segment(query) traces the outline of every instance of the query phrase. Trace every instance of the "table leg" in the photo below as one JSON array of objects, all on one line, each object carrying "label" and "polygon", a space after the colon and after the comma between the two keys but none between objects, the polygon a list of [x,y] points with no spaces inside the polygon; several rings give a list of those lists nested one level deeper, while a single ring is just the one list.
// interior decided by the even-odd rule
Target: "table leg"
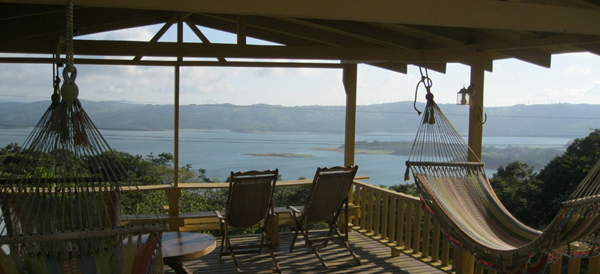
[{"label": "table leg", "polygon": [[193,274],[192,272],[188,270],[185,266],[183,266],[182,262],[174,262],[166,264],[173,269],[175,273],[180,274]]}]

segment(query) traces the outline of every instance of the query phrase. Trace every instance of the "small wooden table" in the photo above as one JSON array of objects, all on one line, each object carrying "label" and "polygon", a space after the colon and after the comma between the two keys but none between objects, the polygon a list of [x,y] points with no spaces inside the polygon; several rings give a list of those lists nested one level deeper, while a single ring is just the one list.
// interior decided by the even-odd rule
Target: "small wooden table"
[{"label": "small wooden table", "polygon": [[191,274],[191,272],[184,267],[182,263],[184,261],[194,259],[210,253],[216,248],[216,239],[211,235],[198,233],[182,232],[164,232],[162,236],[162,254],[164,263],[171,267],[177,274]]}]

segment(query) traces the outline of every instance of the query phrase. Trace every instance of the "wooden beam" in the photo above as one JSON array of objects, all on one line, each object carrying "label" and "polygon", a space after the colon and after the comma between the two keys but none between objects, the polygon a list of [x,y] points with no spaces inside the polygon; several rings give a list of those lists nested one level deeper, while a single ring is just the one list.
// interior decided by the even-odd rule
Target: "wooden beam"
[{"label": "wooden beam", "polygon": [[[244,45],[216,44],[183,43],[159,42],[155,43],[131,41],[103,41],[75,40],[75,55],[130,56],[185,57],[241,58],[276,59],[344,60],[360,63],[392,62],[422,63],[447,63],[451,62],[469,65],[474,64],[482,64],[487,71],[492,71],[492,61],[486,53],[464,50],[423,50],[376,48],[303,47],[282,46]],[[0,44],[0,52],[53,54],[55,50],[52,42],[36,40],[13,40],[9,39]]]},{"label": "wooden beam", "polygon": [[[156,43],[168,30],[174,23],[178,21],[179,16],[172,16],[161,28],[153,37],[150,41],[150,43]],[[137,56],[133,58],[133,60],[137,61],[141,60],[142,56],[140,55]]]},{"label": "wooden beam", "polygon": [[[287,68],[313,68],[336,69],[344,68],[344,65],[337,63],[328,63],[284,62],[237,62],[239,61],[231,62],[199,61],[176,61],[142,60],[138,61],[123,59],[97,59],[75,58],[75,64],[96,65],[122,65],[145,66],[167,66],[172,67],[177,65],[181,66],[230,67],[264,67]],[[57,60],[50,58],[44,58],[4,57],[0,57],[0,63],[41,64],[52,64]]]},{"label": "wooden beam", "polygon": [[[200,30],[193,22],[191,19],[186,19],[185,22],[188,26],[200,40],[204,43],[208,44],[212,43],[209,40]],[[217,59],[221,62],[226,62],[226,59],[221,57]]]},{"label": "wooden beam", "polygon": [[[509,29],[513,30],[584,34],[600,34],[600,10],[596,9],[503,1],[483,0],[479,1],[411,0],[380,0],[375,3],[361,0],[316,0],[294,1],[264,0],[181,0],[177,2],[157,0],[77,0],[77,6],[178,11],[248,15],[256,15],[282,17],[315,18],[353,21],[424,25],[490,29]],[[0,0],[0,3],[20,3],[64,5],[64,0]]]},{"label": "wooden beam", "polygon": [[[375,3],[361,0],[316,0],[294,1],[264,0],[183,0],[174,2],[158,0],[78,0],[77,6],[179,11],[285,17],[310,18],[403,24],[408,24],[490,29],[507,29],[521,31],[529,31],[586,34],[600,34],[600,10],[596,9],[547,5],[542,4],[483,0],[479,1],[411,0],[380,0]],[[0,0],[0,3],[22,3],[64,5],[64,0]]]},{"label": "wooden beam", "polygon": [[462,46],[460,47],[481,51],[494,51],[509,50],[531,48],[563,46],[595,44],[600,43],[600,36],[576,35],[559,35],[556,36],[540,38],[516,40],[510,41],[502,41],[479,43]]}]

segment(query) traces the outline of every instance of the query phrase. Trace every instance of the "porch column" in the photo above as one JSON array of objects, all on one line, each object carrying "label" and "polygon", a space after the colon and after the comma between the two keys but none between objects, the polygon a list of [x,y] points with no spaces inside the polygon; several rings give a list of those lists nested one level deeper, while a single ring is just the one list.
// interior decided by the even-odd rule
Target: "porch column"
[{"label": "porch column", "polygon": [[[475,66],[471,66],[471,85],[473,88],[473,92],[471,95],[469,117],[469,129],[468,144],[473,151],[475,155],[481,159],[482,149],[482,138],[484,115],[483,103],[484,85],[484,75],[485,71],[483,66]],[[472,161],[475,159],[470,159],[468,160]]]},{"label": "porch column", "polygon": [[[179,117],[180,103],[180,66],[175,64],[174,70],[175,74],[174,79],[175,86],[174,87],[174,173],[173,182],[174,188],[170,189],[167,193],[169,201],[169,214],[173,216],[178,216],[180,211],[179,202],[181,191],[178,187],[179,183],[178,177],[179,173],[179,123],[180,115]],[[183,224],[176,218],[170,218],[168,222],[170,231],[178,231]],[[177,43],[183,43],[183,22],[180,17],[177,24]],[[178,57],[177,60],[182,62],[182,57]]]},{"label": "porch column", "polygon": [[347,63],[343,69],[343,80],[346,96],[346,109],[345,132],[344,161],[344,165],[347,166],[354,165],[355,143],[356,112],[357,77],[357,63]]},{"label": "porch column", "polygon": [[[482,147],[483,117],[483,99],[484,75],[485,71],[482,65],[473,65],[471,68],[471,82],[470,84],[473,88],[473,92],[471,95],[469,117],[469,130],[468,143],[475,155],[481,159]],[[470,274],[474,273],[474,260],[470,254],[457,248],[454,248],[453,267],[456,271],[457,274]],[[469,159],[469,161],[476,161],[476,159]],[[470,153],[468,157],[472,157]]]}]

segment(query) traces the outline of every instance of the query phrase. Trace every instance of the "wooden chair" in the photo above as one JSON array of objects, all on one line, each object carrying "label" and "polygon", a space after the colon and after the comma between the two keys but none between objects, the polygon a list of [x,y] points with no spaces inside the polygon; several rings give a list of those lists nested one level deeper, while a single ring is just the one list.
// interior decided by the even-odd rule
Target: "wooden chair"
[{"label": "wooden chair", "polygon": [[[278,175],[278,170],[276,170],[237,172],[238,173],[231,172],[229,184],[229,192],[225,210],[223,217],[220,211],[215,212],[220,220],[220,225],[222,237],[220,257],[229,253],[233,259],[237,271],[241,272],[234,254],[251,253],[256,252],[256,247],[261,255],[263,247],[267,247],[276,269],[276,273],[282,273],[273,253],[273,245],[267,237],[267,225],[269,220],[273,215],[273,209],[274,205],[273,196],[274,189]],[[260,244],[232,245],[228,234],[228,228],[247,228],[257,226],[262,235]]]},{"label": "wooden chair", "polygon": [[[325,269],[329,269],[327,265],[319,254],[315,246],[316,243],[322,243],[325,248],[329,241],[338,240],[342,243],[360,266],[360,261],[350,247],[348,243],[348,194],[358,168],[358,166],[351,166],[345,167],[340,166],[331,168],[318,168],[315,175],[310,191],[303,209],[299,210],[292,206],[288,206],[295,221],[296,229],[290,248],[290,254],[295,248],[306,247],[310,247],[318,258]],[[329,226],[329,231],[327,237],[309,237],[309,233],[308,224],[312,222],[323,222],[324,220]],[[345,219],[343,223],[345,236],[342,236],[338,228],[337,222],[343,208],[345,212]],[[305,245],[295,245],[296,240],[299,232],[303,234]],[[336,235],[332,235],[334,231]]]}]

